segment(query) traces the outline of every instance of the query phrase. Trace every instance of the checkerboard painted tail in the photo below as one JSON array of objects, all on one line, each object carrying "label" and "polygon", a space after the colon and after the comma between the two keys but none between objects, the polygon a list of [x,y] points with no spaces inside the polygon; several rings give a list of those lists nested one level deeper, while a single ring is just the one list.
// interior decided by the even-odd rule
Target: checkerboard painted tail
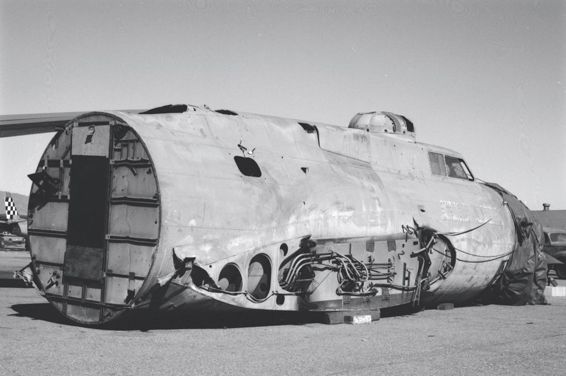
[{"label": "checkerboard painted tail", "polygon": [[13,199],[9,194],[6,194],[5,199],[5,212],[7,221],[10,221],[17,220],[19,217],[17,209]]}]

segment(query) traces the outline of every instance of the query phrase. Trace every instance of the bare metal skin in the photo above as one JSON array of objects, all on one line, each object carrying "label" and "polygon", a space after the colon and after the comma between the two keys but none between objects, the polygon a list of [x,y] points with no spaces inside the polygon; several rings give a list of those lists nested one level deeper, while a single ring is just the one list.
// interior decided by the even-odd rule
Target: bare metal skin
[{"label": "bare metal skin", "polygon": [[474,298],[487,287],[516,244],[513,221],[500,195],[475,180],[458,152],[416,142],[412,124],[404,117],[388,113],[356,114],[349,128],[245,113],[217,112],[189,105],[183,113],[137,114],[123,112],[89,113],[76,117],[51,140],[34,175],[29,210],[29,241],[35,284],[64,316],[83,324],[107,324],[130,310],[175,310],[182,312],[250,309],[259,310],[334,312],[367,312],[398,305],[448,302],[462,303]]}]

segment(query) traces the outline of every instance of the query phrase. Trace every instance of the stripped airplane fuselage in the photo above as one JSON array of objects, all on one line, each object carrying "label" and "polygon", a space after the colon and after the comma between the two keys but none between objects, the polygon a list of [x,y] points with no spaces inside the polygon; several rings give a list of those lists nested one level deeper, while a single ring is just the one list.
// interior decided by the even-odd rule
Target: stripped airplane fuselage
[{"label": "stripped airplane fuselage", "polygon": [[[214,310],[253,309],[291,311],[315,311],[370,310],[410,303],[467,302],[487,288],[514,247],[515,232],[511,215],[499,194],[474,180],[459,154],[451,150],[415,142],[412,124],[402,117],[388,113],[361,114],[354,118],[349,128],[227,111],[217,112],[189,106],[186,112],[165,114],[89,113],[77,117],[51,140],[34,175],[29,210],[29,240],[36,285],[64,316],[84,324],[101,324],[119,317],[122,312],[150,307],[169,310]],[[455,162],[466,172],[449,173],[449,162]]]}]

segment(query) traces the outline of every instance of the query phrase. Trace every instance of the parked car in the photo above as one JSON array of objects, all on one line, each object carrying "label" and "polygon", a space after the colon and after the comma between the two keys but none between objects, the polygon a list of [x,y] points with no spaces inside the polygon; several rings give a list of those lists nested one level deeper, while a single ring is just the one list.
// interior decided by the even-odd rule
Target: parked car
[{"label": "parked car", "polygon": [[17,235],[5,231],[0,234],[0,249],[5,250],[25,250],[26,241],[24,237]]},{"label": "parked car", "polygon": [[566,229],[562,229],[544,228],[544,232],[545,242],[543,250],[546,253],[556,260],[550,259],[548,263],[550,269],[554,269],[559,279],[566,279]]}]

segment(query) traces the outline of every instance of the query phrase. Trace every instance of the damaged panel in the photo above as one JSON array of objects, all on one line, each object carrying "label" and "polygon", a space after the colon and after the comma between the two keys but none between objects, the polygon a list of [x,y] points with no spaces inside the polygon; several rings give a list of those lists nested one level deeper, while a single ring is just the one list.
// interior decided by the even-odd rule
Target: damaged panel
[{"label": "damaged panel", "polygon": [[57,295],[63,295],[64,287],[62,282],[63,272],[61,267],[42,264],[39,264],[39,270],[38,277],[42,286],[46,293]]},{"label": "damaged panel", "polygon": [[[68,197],[69,193],[70,169],[70,164],[67,164],[68,160],[52,160],[53,164],[60,164],[56,167],[49,167],[45,169],[47,175],[56,179],[57,183],[57,188],[56,197]],[[61,164],[65,164],[65,166],[60,166]]]},{"label": "damaged panel", "polygon": [[51,141],[45,151],[42,157],[43,160],[47,160],[52,159],[56,160],[59,159],[66,159],[70,158],[71,144],[71,133],[69,129],[59,132]]}]

